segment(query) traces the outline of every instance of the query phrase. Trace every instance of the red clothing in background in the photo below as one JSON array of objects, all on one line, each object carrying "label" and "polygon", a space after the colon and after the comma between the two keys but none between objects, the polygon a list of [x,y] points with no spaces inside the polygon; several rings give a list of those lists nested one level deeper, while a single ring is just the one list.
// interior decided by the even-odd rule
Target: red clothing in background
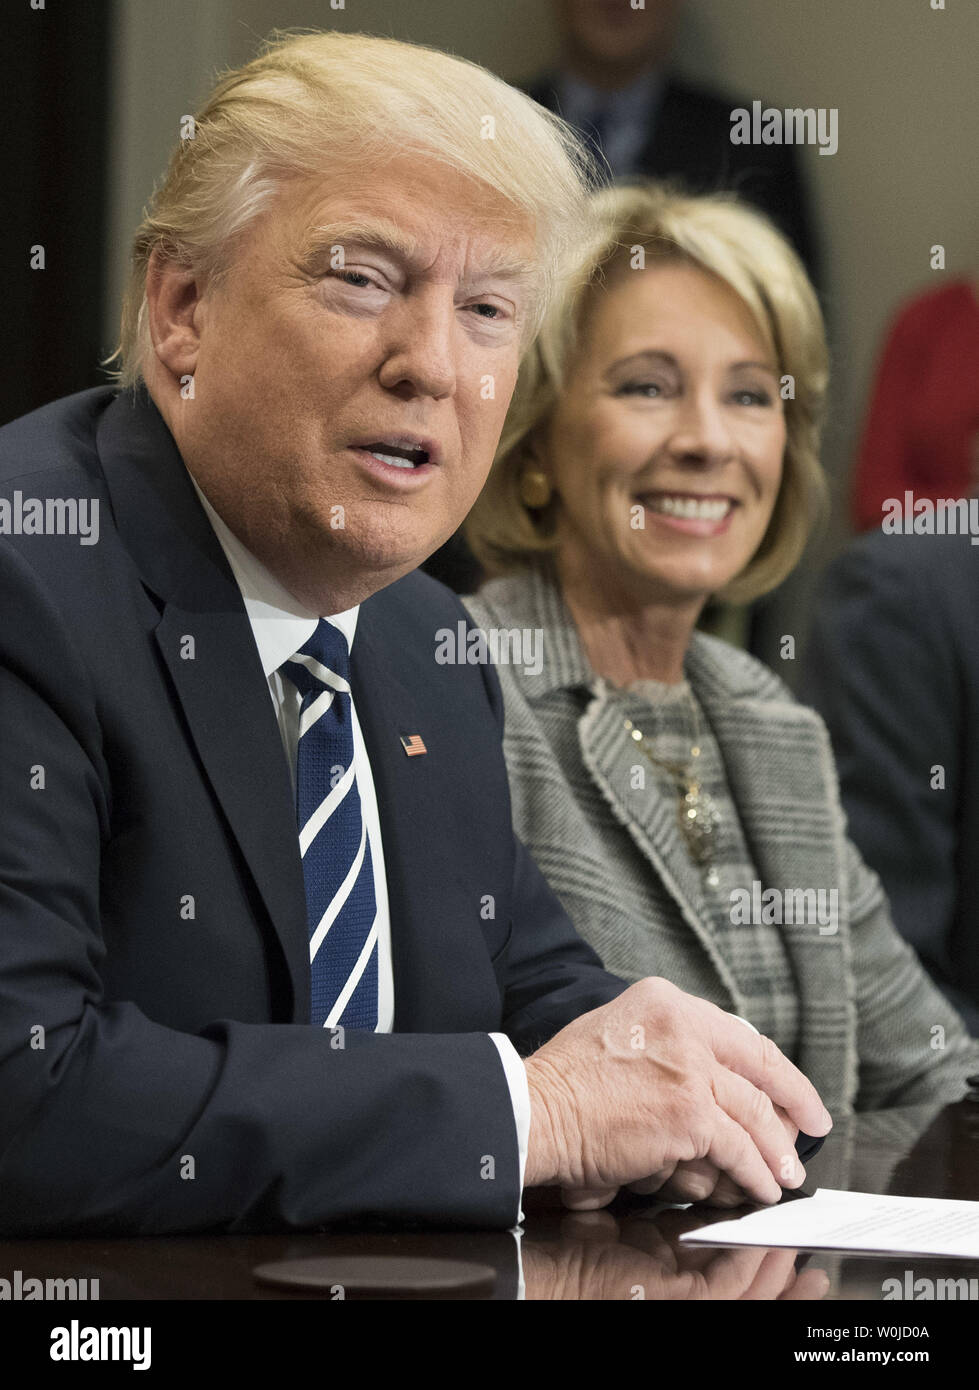
[{"label": "red clothing in background", "polygon": [[854,525],[861,531],[880,524],[884,500],[903,497],[905,489],[931,499],[964,497],[979,487],[979,288],[968,281],[959,281],[915,298],[895,317],[882,356],[860,447],[853,492]]}]

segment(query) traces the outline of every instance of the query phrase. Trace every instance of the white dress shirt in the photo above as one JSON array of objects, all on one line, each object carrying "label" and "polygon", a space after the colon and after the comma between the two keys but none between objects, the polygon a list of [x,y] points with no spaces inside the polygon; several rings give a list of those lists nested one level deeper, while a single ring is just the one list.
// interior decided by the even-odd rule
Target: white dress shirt
[{"label": "white dress shirt", "polygon": [[[281,674],[280,667],[308,641],[316,629],[320,617],[302,606],[240,541],[218,515],[187,470],[227,559],[242,595],[270,693],[294,786],[301,698],[294,684]],[[378,1021],[374,1032],[392,1032],[394,1016],[394,990],[389,909],[379,817],[371,768],[356,712],[355,691],[350,698],[355,774],[372,858],[377,916],[378,972]],[[524,1065],[509,1039],[502,1033],[489,1033],[499,1052],[511,1099],[518,1143],[520,1187],[522,1191],[530,1127],[530,1097]],[[343,632],[352,650],[360,606],[339,613],[323,616]],[[522,1220],[522,1212],[517,1210],[516,1221]]]}]

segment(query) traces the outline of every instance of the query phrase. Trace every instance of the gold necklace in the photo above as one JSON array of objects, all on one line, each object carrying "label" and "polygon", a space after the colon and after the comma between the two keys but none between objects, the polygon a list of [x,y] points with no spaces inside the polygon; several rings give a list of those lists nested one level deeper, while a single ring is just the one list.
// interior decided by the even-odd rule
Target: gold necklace
[{"label": "gold necklace", "polygon": [[623,720],[625,729],[652,765],[666,772],[674,782],[678,795],[677,818],[678,826],[688,851],[695,864],[706,870],[706,880],[712,886],[716,886],[719,880],[713,861],[716,832],[722,818],[713,799],[705,790],[696,774],[697,759],[702,755],[699,743],[699,722],[696,705],[691,698],[694,721],[694,738],[688,763],[680,763],[662,758],[652,751],[649,738],[628,719]]}]

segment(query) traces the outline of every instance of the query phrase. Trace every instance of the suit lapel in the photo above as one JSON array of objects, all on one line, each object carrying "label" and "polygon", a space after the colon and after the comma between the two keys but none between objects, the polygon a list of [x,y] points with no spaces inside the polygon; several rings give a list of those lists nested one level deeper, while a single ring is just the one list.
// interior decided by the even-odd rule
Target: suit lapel
[{"label": "suit lapel", "polygon": [[695,641],[688,658],[688,671],[721,750],[731,791],[737,805],[743,831],[763,888],[837,891],[840,906],[836,929],[821,931],[819,923],[783,924],[781,931],[795,976],[800,1006],[800,1029],[796,1063],[810,1079],[832,1111],[849,1108],[857,1088],[856,1019],[851,985],[849,921],[845,918],[846,882],[833,759],[825,729],[813,711],[800,704],[765,699],[721,686],[718,662]]},{"label": "suit lapel", "polygon": [[[830,756],[822,726],[813,712],[801,706],[733,697],[699,678],[697,657],[687,663],[690,677],[718,742],[746,840],[763,888],[832,890],[845,883],[840,840],[833,816],[835,797]],[[596,682],[594,697],[578,723],[579,740],[584,763],[613,811],[653,867],[713,965],[738,1011],[741,992],[709,929],[709,910],[696,869],[685,875],[677,861],[673,798],[634,791],[633,768],[643,765],[624,734],[623,719],[630,716],[641,728],[645,707]],[[856,1020],[850,990],[848,921],[838,920],[836,931],[821,933],[818,923],[783,925],[781,930],[799,994],[799,1040],[795,1060],[833,1111],[848,1108],[856,1089]]]},{"label": "suit lapel", "polygon": [[[471,937],[453,927],[459,908],[451,893],[456,882],[479,883],[480,850],[461,835],[447,798],[459,764],[457,752],[448,747],[460,732],[432,713],[448,707],[444,690],[433,685],[437,668],[423,653],[395,585],[363,601],[351,655],[351,683],[374,781],[381,827],[390,919],[396,1031],[471,1031],[480,998],[479,961],[473,954]],[[428,750],[424,756],[407,757],[400,738],[420,734]],[[485,983],[496,989],[487,958]]]},{"label": "suit lapel", "polygon": [[[402,683],[395,658],[398,647],[387,640],[383,606],[375,596],[361,604],[355,641],[351,650],[351,683],[373,778],[381,827],[390,923],[396,1031],[400,1020],[413,1015],[420,995],[424,993],[424,977],[415,969],[419,956],[405,948],[411,934],[411,891],[406,876],[408,866],[424,882],[426,856],[422,817],[411,814],[410,808],[420,763],[424,758],[407,758],[399,742],[402,735],[420,734],[427,745],[431,733],[410,691]],[[360,693],[370,691],[370,698],[357,698]]]},{"label": "suit lapel", "polygon": [[[261,896],[286,959],[293,994],[291,1016],[294,1022],[308,1022],[310,985],[307,909],[292,787],[266,679],[243,606],[240,612],[206,608],[192,611],[170,601],[154,635],[175,687],[202,764]],[[189,637],[193,642],[193,656],[187,657]]]},{"label": "suit lapel", "polygon": [[[733,1000],[740,998],[736,983],[706,924],[709,915],[697,870],[685,875],[678,871],[674,830],[676,805],[673,799],[635,788],[634,768],[643,764],[623,725],[627,715],[641,728],[650,710],[643,700],[608,686],[589,667],[573,620],[552,573],[543,568],[533,568],[518,576],[491,581],[484,592],[500,623],[544,632],[543,671],[522,684],[531,703],[555,690],[573,689],[590,692],[591,698],[578,720],[577,731],[582,761],[619,822],[624,826],[677,904],[691,931],[695,934]],[[649,788],[652,769],[646,764],[641,768]],[[523,683],[518,667],[513,677]]]},{"label": "suit lapel", "polygon": [[240,593],[200,503],[169,430],[147,393],[142,389],[134,396],[122,392],[105,411],[99,428],[98,447],[120,536],[139,572],[145,587],[162,602],[162,616],[154,634],[204,769],[265,906],[285,960],[292,989],[291,1016],[297,1022],[309,1021],[308,923],[291,783],[269,691]]},{"label": "suit lapel", "polygon": [[[692,866],[689,874],[681,872],[676,853],[676,802],[671,795],[659,795],[650,785],[655,775],[628,737],[623,722],[627,716],[641,728],[649,708],[639,699],[630,699],[626,692],[612,690],[601,680],[593,685],[594,697],[578,722],[578,735],[583,761],[614,813],[651,864],[697,938],[733,1000],[738,1003],[740,997],[737,984],[706,925],[710,913],[702,891],[699,872]],[[649,790],[635,787],[637,768]]]}]

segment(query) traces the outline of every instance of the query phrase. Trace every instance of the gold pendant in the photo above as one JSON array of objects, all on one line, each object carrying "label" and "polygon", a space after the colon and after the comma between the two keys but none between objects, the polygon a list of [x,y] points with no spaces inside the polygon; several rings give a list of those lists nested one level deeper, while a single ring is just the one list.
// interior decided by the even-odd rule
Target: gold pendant
[{"label": "gold pendant", "polygon": [[715,831],[720,821],[720,815],[713,800],[707,792],[703,791],[699,782],[691,780],[681,794],[678,810],[678,817],[680,829],[692,858],[699,865],[707,865],[713,857]]}]

